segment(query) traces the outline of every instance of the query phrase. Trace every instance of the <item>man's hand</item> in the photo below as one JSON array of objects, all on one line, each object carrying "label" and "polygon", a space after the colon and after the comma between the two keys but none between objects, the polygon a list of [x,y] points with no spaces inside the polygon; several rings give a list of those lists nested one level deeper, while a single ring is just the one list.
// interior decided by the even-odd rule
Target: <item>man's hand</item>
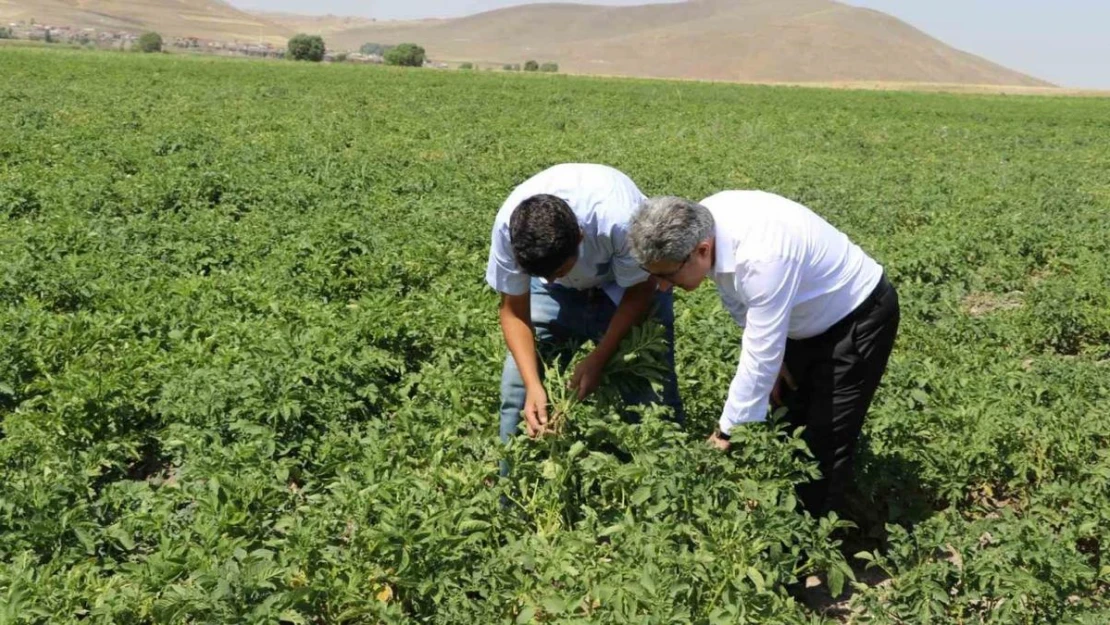
[{"label": "man's hand", "polygon": [[547,405],[548,401],[545,390],[541,384],[527,389],[523,412],[529,436],[534,438],[543,434],[546,429],[548,421]]},{"label": "man's hand", "polygon": [[771,395],[771,403],[774,408],[783,406],[782,395],[782,389],[783,383],[792,390],[797,390],[798,386],[784,363],[781,367],[780,371],[772,390]]},{"label": "man's hand", "polygon": [[712,446],[722,451],[727,451],[730,447],[730,441],[723,438],[721,438],[719,430],[714,430],[707,442]]},{"label": "man's hand", "polygon": [[594,352],[588,356],[576,366],[568,386],[576,392],[578,400],[583,400],[597,389],[600,384],[606,362]]},{"label": "man's hand", "polygon": [[577,391],[578,400],[583,399],[599,386],[605,364],[619,349],[619,344],[634,326],[642,322],[646,317],[654,301],[656,290],[656,283],[654,279],[648,280],[627,288],[610,321],[608,327],[592,353],[573,372],[570,386]]}]

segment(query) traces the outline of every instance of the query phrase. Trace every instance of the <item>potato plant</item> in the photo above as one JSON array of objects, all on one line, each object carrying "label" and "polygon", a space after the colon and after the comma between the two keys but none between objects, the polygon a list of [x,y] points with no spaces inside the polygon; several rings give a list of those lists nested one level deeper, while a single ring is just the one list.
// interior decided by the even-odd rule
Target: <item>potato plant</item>
[{"label": "potato plant", "polygon": [[[1110,615],[1110,318],[1107,100],[865,92],[487,73],[398,72],[384,67],[298,64],[13,48],[0,55],[0,623],[699,623],[1105,623]],[[740,334],[709,287],[677,297],[677,366],[689,424],[679,430],[656,408],[630,412],[609,393],[579,404],[552,392],[562,423],[558,437],[501,445],[497,437],[498,383],[504,348],[495,317],[496,297],[482,281],[492,215],[513,186],[544,167],[566,161],[611,163],[649,192],[701,197],[725,188],[763,188],[800,200],[840,227],[881,262],[900,292],[904,320],[891,365],[865,426],[852,520],[799,513],[792,487],[815,472],[797,435],[777,421],[742,429],[728,455],[705,446],[735,368]],[[610,369],[609,391],[657,376],[658,330],[634,334]],[[818,606],[798,590],[815,575],[838,601]],[[499,479],[503,457],[514,469]]]}]

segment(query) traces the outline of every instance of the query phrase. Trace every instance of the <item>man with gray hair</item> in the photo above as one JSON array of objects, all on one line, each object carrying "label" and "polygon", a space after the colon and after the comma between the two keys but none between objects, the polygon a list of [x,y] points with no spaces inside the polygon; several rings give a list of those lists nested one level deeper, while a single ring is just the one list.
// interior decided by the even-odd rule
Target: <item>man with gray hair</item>
[{"label": "man with gray hair", "polygon": [[818,461],[822,479],[799,486],[799,495],[806,509],[817,516],[842,507],[844,494],[852,479],[855,450],[865,416],[885,369],[895,340],[900,317],[897,294],[884,275],[882,267],[842,233],[807,208],[784,197],[757,191],[724,191],[697,203],[672,196],[647,200],[632,220],[630,235],[633,257],[656,279],[661,290],[675,286],[694,291],[706,278],[714,280],[722,303],[743,330],[740,359],[719,423],[709,441],[726,450],[735,425],[766,420],[768,404],[788,406],[788,418],[793,426],[806,426],[803,436]]}]

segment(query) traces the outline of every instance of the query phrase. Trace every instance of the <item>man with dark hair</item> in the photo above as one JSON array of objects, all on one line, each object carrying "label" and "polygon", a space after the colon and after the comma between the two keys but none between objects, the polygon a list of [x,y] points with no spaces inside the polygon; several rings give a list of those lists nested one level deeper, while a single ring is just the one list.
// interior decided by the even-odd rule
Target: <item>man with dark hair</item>
[{"label": "man with dark hair", "polygon": [[510,219],[510,234],[513,253],[521,269],[531,276],[553,276],[565,261],[576,256],[581,235],[581,230],[576,217],[566,202],[554,195],[541,194],[525,199],[513,212]]},{"label": "man with dark hair", "polygon": [[[504,362],[501,387],[500,434],[504,442],[517,432],[522,414],[529,434],[536,437],[546,429],[548,403],[535,341],[561,346],[574,345],[593,339],[597,347],[573,372],[570,383],[581,399],[597,389],[606,362],[616,351],[623,337],[654,308],[656,318],[666,327],[670,373],[664,385],[663,402],[673,408],[676,421],[684,418],[674,373],[673,321],[673,295],[656,290],[654,281],[631,257],[628,238],[629,221],[645,197],[627,176],[611,167],[588,164],[561,164],[539,173],[516,188],[499,210],[494,223],[486,279],[501,295],[499,318],[509,352]],[[623,398],[629,403],[642,404],[658,399],[650,391],[643,396]]]}]

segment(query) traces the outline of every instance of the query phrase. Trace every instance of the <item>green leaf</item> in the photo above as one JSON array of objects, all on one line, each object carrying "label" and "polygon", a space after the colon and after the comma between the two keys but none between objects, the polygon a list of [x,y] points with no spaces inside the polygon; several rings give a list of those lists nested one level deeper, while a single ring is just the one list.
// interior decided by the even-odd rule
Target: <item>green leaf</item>
[{"label": "green leaf", "polygon": [[525,605],[521,610],[517,617],[515,622],[519,625],[522,625],[533,622],[535,615],[535,608],[531,605]]},{"label": "green leaf", "polygon": [[291,609],[287,609],[281,613],[279,620],[282,622],[286,622],[295,625],[307,625],[308,619],[301,613]]},{"label": "green leaf", "polygon": [[96,547],[97,543],[86,529],[79,527],[75,527],[73,530],[79,541],[85,549],[87,554],[94,554],[96,551]]},{"label": "green leaf", "polygon": [[618,533],[624,530],[625,526],[619,523],[610,526],[602,530],[598,535],[600,537],[605,537],[613,535]]},{"label": "green leaf", "polygon": [[490,523],[486,521],[474,519],[469,519],[462,521],[459,525],[459,531],[462,533],[472,533],[486,530],[490,527]]},{"label": "green leaf", "polygon": [[567,608],[567,604],[562,598],[553,596],[544,598],[541,602],[541,604],[547,614],[557,616],[563,614]]},{"label": "green leaf", "polygon": [[108,529],[108,534],[118,542],[125,550],[130,551],[136,547],[131,533],[127,531],[118,525],[114,525]]},{"label": "green leaf", "polygon": [[753,566],[748,568],[747,574],[748,578],[752,581],[756,588],[757,592],[764,592],[766,585],[765,579],[761,572]]},{"label": "green leaf", "polygon": [[639,580],[640,585],[649,593],[653,595],[657,593],[657,588],[655,582],[648,569],[645,568],[641,573]]},{"label": "green leaf", "polygon": [[828,582],[830,593],[833,598],[838,598],[843,593],[845,582],[845,577],[842,571],[839,568],[835,567],[828,572]]},{"label": "green leaf", "polygon": [[557,463],[553,460],[549,458],[541,464],[541,475],[548,480],[552,480],[557,477],[559,468]]},{"label": "green leaf", "polygon": [[576,441],[570,448],[567,453],[567,457],[570,459],[574,459],[580,455],[586,450],[586,446],[585,442],[581,441]]}]

